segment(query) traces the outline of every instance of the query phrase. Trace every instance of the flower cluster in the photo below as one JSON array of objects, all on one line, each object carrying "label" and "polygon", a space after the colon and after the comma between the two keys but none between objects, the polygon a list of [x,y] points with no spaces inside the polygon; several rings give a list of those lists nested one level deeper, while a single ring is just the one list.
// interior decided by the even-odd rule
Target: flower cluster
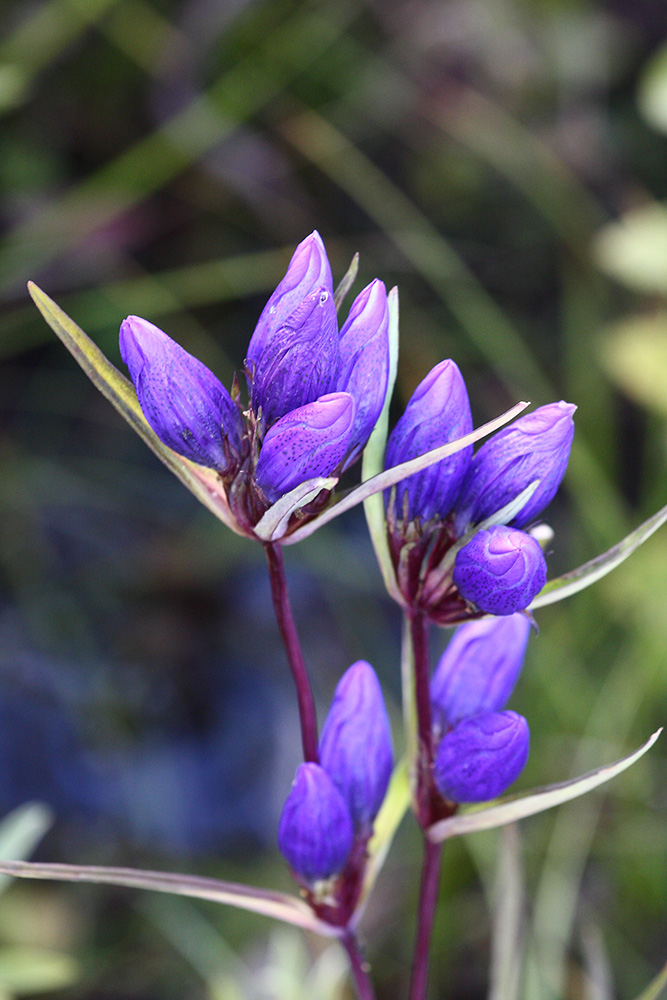
[{"label": "flower cluster", "polygon": [[[546,582],[546,561],[535,537],[521,529],[532,522],[555,495],[566,468],[573,436],[573,405],[561,401],[543,406],[496,433],[473,455],[469,446],[403,480],[385,494],[390,549],[400,591],[407,607],[422,611],[439,624],[449,624],[483,613],[507,616],[527,607]],[[387,442],[385,469],[464,436],[472,430],[470,407],[464,382],[456,363],[447,359],[436,366],[418,386]]]},{"label": "flower cluster", "polygon": [[526,720],[515,712],[502,710],[512,693],[521,670],[531,625],[526,615],[518,613],[510,616],[470,622],[459,627],[440,660],[432,678],[430,690],[435,744],[434,777],[439,793],[451,803],[481,802],[497,797],[517,778],[526,763],[529,747],[529,732]]},{"label": "flower cluster", "polygon": [[[244,410],[236,379],[231,394],[204,364],[192,356],[153,324],[131,315],[121,325],[119,345],[147,421],[163,443],[192,462],[214,469],[220,476],[232,511],[241,530],[249,535],[268,508],[284,495],[312,478],[336,478],[358,458],[381,412],[387,389],[389,362],[387,297],[384,284],[376,278],[357,296],[339,332],[330,265],[320,235],[315,231],[297,247],[286,273],[263,310],[249,344],[245,368],[250,405]],[[330,496],[325,490],[301,516],[318,511]]]},{"label": "flower cluster", "polygon": [[[329,921],[346,923],[357,899],[361,885],[368,841],[372,833],[373,822],[385,796],[393,764],[391,731],[381,689],[373,668],[366,661],[358,661],[349,668],[340,680],[322,732],[319,747],[319,763],[308,762],[300,765],[280,819],[278,838],[280,848],[298,879],[304,886],[316,908],[326,906]],[[319,883],[337,880],[323,887]]]}]

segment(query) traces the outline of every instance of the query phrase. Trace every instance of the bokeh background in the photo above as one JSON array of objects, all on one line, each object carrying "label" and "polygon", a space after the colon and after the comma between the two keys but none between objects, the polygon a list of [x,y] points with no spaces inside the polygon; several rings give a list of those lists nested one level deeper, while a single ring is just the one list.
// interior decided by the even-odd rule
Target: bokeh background
[{"label": "bokeh background", "polygon": [[[5,0],[0,18],[0,813],[35,799],[51,807],[54,822],[35,855],[44,859],[186,870],[287,889],[290,881],[275,846],[276,821],[298,759],[299,739],[291,686],[270,610],[261,551],[225,531],[153,457],[75,366],[26,297],[25,280],[37,280],[119,365],[117,327],[128,312],[154,320],[230,383],[262,307],[297,243],[315,227],[324,237],[337,278],[360,251],[359,289],[376,275],[401,288],[401,345],[396,414],[430,366],[453,356],[466,376],[477,424],[522,398],[541,404],[561,397],[578,403],[576,442],[564,488],[548,512],[556,533],[550,570],[563,572],[609,547],[667,500],[667,49],[667,11],[662,0],[335,0]],[[0,993],[3,998],[48,990],[53,998],[109,1000],[348,998],[344,964],[337,949],[239,912],[105,888],[22,883],[0,897]],[[664,746],[660,745],[603,792],[521,824],[526,894],[526,1000],[635,999],[667,959],[667,806]],[[513,706],[531,721],[533,751],[519,788],[561,780],[629,752],[665,721],[667,678],[667,533],[664,529],[618,571],[582,595],[543,611]],[[358,511],[286,552],[294,601],[322,715],[341,672],[357,657],[371,660],[385,683],[399,738],[398,612],[386,599]],[[486,997],[497,831],[448,846],[435,936],[431,996],[446,1000]],[[363,926],[381,1000],[405,995],[419,869],[419,841],[409,817],[400,832]],[[432,651],[439,654],[448,636],[436,633]]]}]

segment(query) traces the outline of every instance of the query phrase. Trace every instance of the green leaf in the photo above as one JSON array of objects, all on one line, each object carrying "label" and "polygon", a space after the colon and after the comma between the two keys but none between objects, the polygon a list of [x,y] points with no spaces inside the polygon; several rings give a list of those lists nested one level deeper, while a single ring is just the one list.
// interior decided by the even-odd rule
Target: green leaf
[{"label": "green leaf", "polygon": [[14,877],[112,885],[168,893],[185,897],[203,899],[257,913],[327,936],[341,936],[342,930],[319,921],[308,905],[300,899],[283,893],[197,876],[135,869],[10,861],[0,861],[0,873]]},{"label": "green leaf", "polygon": [[526,904],[525,879],[519,830],[517,824],[508,824],[502,832],[496,870],[492,919],[491,961],[490,966],[488,1000],[520,1000],[521,993],[525,930],[525,912]]},{"label": "green leaf", "polygon": [[33,283],[29,282],[28,287],[30,294],[46,321],[94,384],[132,427],[158,457],[205,506],[229,528],[239,534],[243,534],[231,512],[219,477],[214,471],[196,464],[178,455],[162,443],[144,418],[132,383],[116,369],[94,343],[57,304]]},{"label": "green leaf", "polygon": [[[52,811],[46,806],[40,803],[27,803],[15,809],[4,818],[0,824],[0,860],[14,860],[28,857],[54,821]],[[0,878],[0,892],[8,885],[10,880],[5,878]]]},{"label": "green leaf", "polygon": [[335,291],[334,296],[335,310],[339,311],[342,304],[357,276],[359,267],[359,254],[355,253],[348,269]]},{"label": "green leaf", "polygon": [[320,477],[305,481],[283,496],[267,510],[255,527],[254,534],[263,541],[276,541],[282,538],[286,530],[291,517],[302,507],[313,501],[322,490],[333,490],[338,481],[338,477],[330,478]]},{"label": "green leaf", "polygon": [[667,963],[660,972],[635,1000],[657,1000],[667,988]]},{"label": "green leaf", "polygon": [[399,826],[410,804],[410,790],[408,774],[407,759],[403,757],[394,768],[387,793],[374,824],[374,831],[368,847],[369,856],[364,877],[364,883],[358,907],[352,924],[357,924],[364,911],[366,902],[381,870]]},{"label": "green leaf", "polygon": [[503,414],[481,426],[467,435],[384,471],[363,482],[343,496],[314,520],[306,524],[284,540],[284,544],[293,544],[312,534],[325,524],[370,497],[390,487],[416,472],[420,471],[476,442],[510,421],[530,404],[526,402],[519,402]]},{"label": "green leaf", "polygon": [[661,203],[653,203],[627,212],[621,219],[607,224],[597,234],[593,247],[597,262],[601,269],[614,279],[636,291],[651,294],[667,295],[667,270],[664,265],[667,254],[667,208]]},{"label": "green leaf", "polygon": [[549,581],[531,604],[529,610],[533,611],[539,608],[559,601],[590,586],[613,570],[623,562],[667,521],[667,504],[635,529],[620,542],[604,553],[562,576]]},{"label": "green leaf", "polygon": [[662,45],[652,56],[645,65],[639,82],[638,97],[639,110],[650,124],[662,132],[667,132],[667,46]]},{"label": "green leaf", "polygon": [[643,315],[630,316],[606,330],[600,341],[598,351],[601,361],[612,380],[623,392],[640,405],[652,409],[661,417],[667,417],[667,312],[661,310]]},{"label": "green leaf", "polygon": [[541,812],[583,795],[610,780],[628,768],[643,756],[656,742],[663,730],[659,729],[648,741],[632,754],[612,764],[603,766],[577,778],[522,795],[509,797],[492,805],[461,812],[432,826],[428,831],[428,838],[436,843],[452,837],[502,826]]},{"label": "green leaf", "polygon": [[56,951],[34,948],[13,947],[0,949],[0,988],[13,996],[24,995],[65,988],[76,982],[80,976],[80,969],[78,964],[72,957]]}]

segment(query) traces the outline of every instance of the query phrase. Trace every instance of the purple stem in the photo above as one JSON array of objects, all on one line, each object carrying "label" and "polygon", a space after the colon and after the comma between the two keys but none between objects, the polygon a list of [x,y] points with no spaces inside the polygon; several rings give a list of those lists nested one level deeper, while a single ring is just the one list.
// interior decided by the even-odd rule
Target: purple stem
[{"label": "purple stem", "polygon": [[265,544],[274,609],[279,629],[282,637],[297,693],[304,759],[307,762],[318,762],[318,738],[317,723],[314,700],[290,604],[285,574],[283,557],[281,547],[270,542]]},{"label": "purple stem", "polygon": [[424,764],[430,768],[432,764],[433,753],[432,719],[430,697],[429,657],[428,652],[428,621],[422,612],[412,611],[410,618],[411,636],[414,654],[415,670],[415,690],[418,732],[420,751],[424,758]]},{"label": "purple stem", "polygon": [[432,928],[437,903],[442,845],[431,843],[426,836],[424,842],[424,856],[420,889],[417,931],[414,952],[409,996],[409,1000],[425,1000],[428,975],[428,963]]},{"label": "purple stem", "polygon": [[359,1000],[375,1000],[375,992],[368,971],[368,967],[362,956],[357,940],[353,932],[348,929],[341,939],[348,955]]}]

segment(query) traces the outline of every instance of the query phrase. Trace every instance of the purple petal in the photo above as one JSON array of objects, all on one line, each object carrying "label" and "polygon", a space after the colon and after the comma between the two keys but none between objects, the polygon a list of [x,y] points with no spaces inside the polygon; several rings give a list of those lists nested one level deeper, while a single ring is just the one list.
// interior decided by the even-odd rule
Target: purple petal
[{"label": "purple petal", "polygon": [[256,413],[261,412],[262,425],[267,428],[288,413],[334,390],[338,379],[339,357],[337,318],[332,292],[321,285],[301,301],[264,344],[261,352],[257,357],[251,381],[251,405]]},{"label": "purple petal", "polygon": [[256,366],[266,346],[276,332],[306,298],[319,288],[327,289],[333,297],[333,285],[331,271],[324,245],[318,232],[314,231],[298,245],[288,266],[287,272],[269,299],[260,316],[248,348],[247,359]]},{"label": "purple petal", "polygon": [[528,534],[505,526],[497,526],[477,532],[472,538],[456,555],[453,577],[454,583],[462,597],[480,610],[494,615],[509,615],[526,608],[546,583],[546,562],[538,542]]},{"label": "purple petal", "polygon": [[521,510],[510,522],[514,527],[521,527],[534,519],[553,498],[566,471],[574,432],[573,414],[576,409],[574,405],[560,401],[539,408],[534,412],[521,417],[510,426],[501,430],[482,446],[474,457],[457,505],[458,510],[456,522],[457,533],[461,535],[469,524],[479,523],[507,505],[535,480],[540,480],[538,487]]},{"label": "purple petal", "polygon": [[527,761],[529,750],[529,731],[527,721],[521,716],[511,711],[499,712],[486,712],[464,720],[444,735],[437,750],[434,771],[437,786],[444,797],[455,803],[481,802],[496,798],[517,778]]},{"label": "purple petal", "polygon": [[483,711],[497,711],[503,708],[511,694],[521,671],[531,625],[528,617],[519,612],[502,618],[485,619],[464,624],[458,628],[438,664],[431,682],[431,698],[435,723],[444,730],[465,718]]},{"label": "purple petal", "polygon": [[128,316],[120,327],[120,354],[130,372],[144,416],[162,442],[179,454],[202,465],[218,469],[222,473],[228,472],[241,450],[242,423],[238,409],[225,388],[209,369],[153,324],[136,316]]},{"label": "purple petal", "polygon": [[[385,458],[385,468],[390,468],[467,434],[472,430],[472,418],[465,384],[457,366],[452,360],[445,360],[432,369],[416,389],[399,421],[389,437]],[[435,516],[446,517],[456,500],[471,459],[473,448],[469,447],[405,479],[397,485],[396,507],[400,517],[403,510],[404,496],[408,497],[408,518],[428,520]],[[388,490],[384,498],[388,502]]]},{"label": "purple petal", "polygon": [[354,423],[355,403],[349,393],[332,393],[289,413],[276,422],[268,431],[262,445],[256,469],[256,479],[269,501],[273,502],[308,479],[329,476],[340,466],[347,450]]},{"label": "purple petal", "polygon": [[321,766],[325,769],[341,793],[356,827],[365,830],[369,829],[384,799],[393,766],[391,731],[381,689],[373,668],[366,661],[358,661],[349,668],[340,680],[322,732],[319,749]]},{"label": "purple petal", "polygon": [[365,446],[382,410],[387,389],[389,370],[389,314],[385,284],[376,278],[355,300],[340,334],[340,347],[341,367],[337,387],[339,391],[347,391],[354,397],[356,405],[356,417],[348,455],[343,468],[348,468],[357,458]]},{"label": "purple petal", "polygon": [[279,823],[278,838],[279,847],[292,869],[306,881],[311,882],[329,878],[343,869],[353,844],[353,826],[347,807],[341,795],[323,768],[314,763],[306,763],[299,766],[292,788],[284,805]]}]

